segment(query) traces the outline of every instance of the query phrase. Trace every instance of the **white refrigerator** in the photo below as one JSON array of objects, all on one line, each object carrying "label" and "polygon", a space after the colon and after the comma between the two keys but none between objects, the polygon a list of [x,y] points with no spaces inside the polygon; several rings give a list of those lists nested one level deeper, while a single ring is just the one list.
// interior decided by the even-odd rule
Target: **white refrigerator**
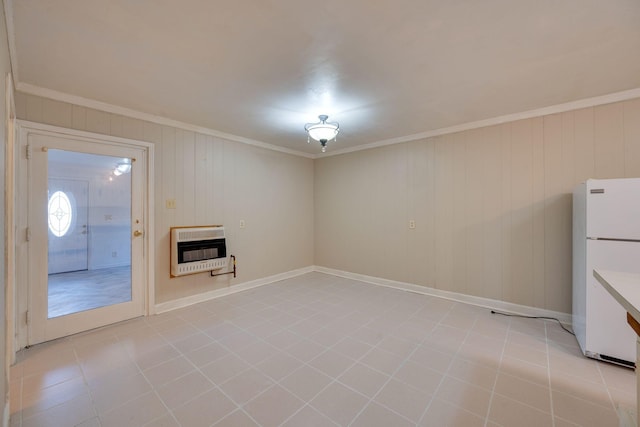
[{"label": "white refrigerator", "polygon": [[572,317],[573,329],[582,351],[587,356],[602,360],[632,366],[636,358],[636,335],[627,323],[625,310],[609,294],[593,276],[593,269],[601,269],[640,273],[640,178],[624,179],[589,180],[577,186],[573,194],[573,298]]}]

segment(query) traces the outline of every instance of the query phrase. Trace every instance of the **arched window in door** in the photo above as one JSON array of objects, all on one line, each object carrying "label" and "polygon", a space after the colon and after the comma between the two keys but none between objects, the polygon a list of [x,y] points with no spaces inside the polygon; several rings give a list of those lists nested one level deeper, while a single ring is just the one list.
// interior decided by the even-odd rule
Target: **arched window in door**
[{"label": "arched window in door", "polygon": [[48,204],[48,225],[50,230],[55,236],[60,237],[64,236],[68,231],[71,225],[73,214],[70,199],[63,191],[56,191],[50,198]]}]

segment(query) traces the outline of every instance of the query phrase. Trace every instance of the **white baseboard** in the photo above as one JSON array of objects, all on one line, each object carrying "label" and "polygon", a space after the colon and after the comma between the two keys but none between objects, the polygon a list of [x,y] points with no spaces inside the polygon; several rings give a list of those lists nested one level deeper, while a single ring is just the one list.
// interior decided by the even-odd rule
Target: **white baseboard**
[{"label": "white baseboard", "polygon": [[409,283],[396,281],[349,272],[318,266],[314,266],[314,271],[351,279],[373,284],[417,293],[437,297],[505,312],[528,316],[540,316],[556,318],[566,325],[571,325],[571,314],[516,304],[492,299],[468,295],[454,292],[441,290]]},{"label": "white baseboard", "polygon": [[161,303],[155,305],[155,313],[158,314],[189,306],[195,304],[255,288],[272,283],[306,274],[314,271],[314,267],[311,266],[282,273],[242,283],[228,287],[214,290],[203,293]]},{"label": "white baseboard", "polygon": [[571,325],[571,314],[511,303],[503,301],[469,295],[403,282],[386,279],[319,266],[310,266],[303,268],[286,272],[207,292],[161,303],[155,305],[155,313],[159,314],[225,296],[255,288],[312,272],[318,272],[360,281],[376,285],[423,294],[500,311],[527,316],[540,316],[556,318],[566,325]]}]

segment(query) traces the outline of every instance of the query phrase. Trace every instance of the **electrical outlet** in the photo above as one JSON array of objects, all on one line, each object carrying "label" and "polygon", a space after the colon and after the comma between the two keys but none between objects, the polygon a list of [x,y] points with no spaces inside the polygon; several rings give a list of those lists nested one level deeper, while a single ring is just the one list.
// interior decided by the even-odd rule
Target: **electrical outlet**
[{"label": "electrical outlet", "polygon": [[176,209],[176,200],[174,199],[166,199],[166,208],[169,209]]},{"label": "electrical outlet", "polygon": [[115,258],[117,258],[117,251],[113,251],[112,253],[112,257]]},{"label": "electrical outlet", "polygon": [[415,220],[409,220],[409,229],[414,229],[416,228],[416,224]]},{"label": "electrical outlet", "polygon": [[239,228],[245,228],[246,225],[245,220],[240,220],[239,223]]}]

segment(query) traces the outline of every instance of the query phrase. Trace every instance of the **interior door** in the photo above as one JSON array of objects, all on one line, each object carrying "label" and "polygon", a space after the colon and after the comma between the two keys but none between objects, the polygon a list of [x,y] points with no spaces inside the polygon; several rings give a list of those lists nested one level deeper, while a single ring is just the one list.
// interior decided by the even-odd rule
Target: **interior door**
[{"label": "interior door", "polygon": [[48,267],[48,274],[53,274],[84,270],[88,270],[88,204],[89,182],[85,180],[73,179],[49,178],[48,183]]},{"label": "interior door", "polygon": [[[139,316],[145,313],[146,278],[143,240],[145,235],[144,212],[146,166],[144,149],[127,145],[36,134],[28,134],[28,187],[29,199],[28,222],[28,289],[28,344],[35,344]],[[70,264],[83,269],[68,274]],[[57,267],[49,268],[52,263],[66,266],[56,273]],[[119,285],[115,288],[107,287],[114,282]],[[70,242],[63,242],[67,236],[71,237]],[[86,189],[86,200],[81,200]],[[87,255],[78,256],[84,250]]]}]

